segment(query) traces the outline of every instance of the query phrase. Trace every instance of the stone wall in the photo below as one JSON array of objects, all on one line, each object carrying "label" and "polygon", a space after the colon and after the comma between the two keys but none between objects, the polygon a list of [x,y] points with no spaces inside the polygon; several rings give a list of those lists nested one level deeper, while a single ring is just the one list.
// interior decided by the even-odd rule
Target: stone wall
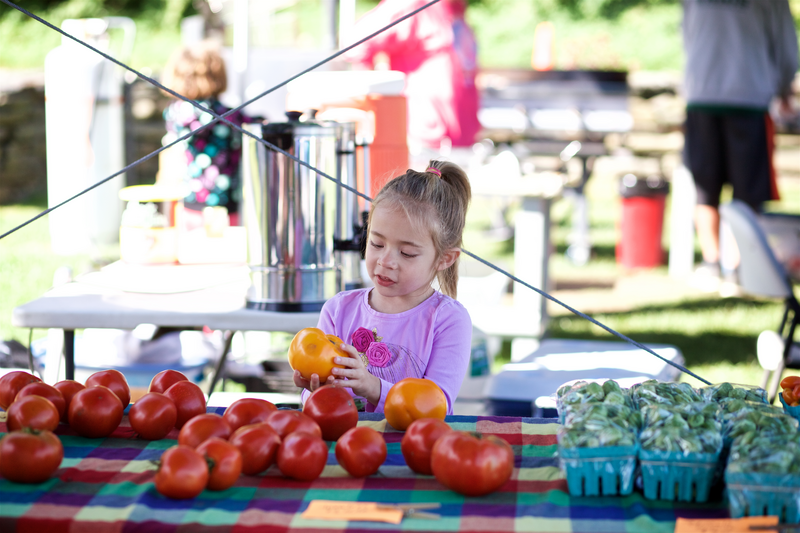
[{"label": "stone wall", "polygon": [[20,202],[46,193],[46,165],[44,91],[41,87],[29,87],[13,92],[0,94],[0,205]]},{"label": "stone wall", "polygon": [[[46,198],[47,184],[44,87],[39,83],[26,83],[25,87],[0,87],[0,206]],[[169,102],[168,98],[148,84],[139,80],[125,86],[125,110],[126,162],[131,163],[160,148],[165,129],[162,114],[164,108]],[[154,182],[158,166],[158,157],[153,157],[130,170],[126,175],[126,183],[130,185]]]}]

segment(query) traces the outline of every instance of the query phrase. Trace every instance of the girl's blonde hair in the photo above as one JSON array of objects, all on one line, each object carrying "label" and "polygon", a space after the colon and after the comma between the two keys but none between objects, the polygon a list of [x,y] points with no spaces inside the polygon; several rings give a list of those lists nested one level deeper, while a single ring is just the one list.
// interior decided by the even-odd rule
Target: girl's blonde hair
[{"label": "girl's blonde hair", "polygon": [[164,70],[162,82],[165,86],[186,97],[193,100],[200,100],[218,97],[227,88],[227,79],[224,61],[216,46],[209,42],[203,42],[198,44],[185,47],[179,50],[172,55]]},{"label": "girl's blonde hair", "polygon": [[[431,234],[438,261],[448,250],[461,247],[466,215],[471,197],[471,189],[467,175],[459,166],[453,163],[431,160],[426,171],[418,172],[410,169],[405,173],[389,181],[380,191],[372,203],[369,219],[370,226],[375,208],[384,203],[391,207],[402,208],[412,224],[419,224]],[[442,292],[453,298],[457,297],[458,269],[458,257],[453,264],[436,274]]]}]

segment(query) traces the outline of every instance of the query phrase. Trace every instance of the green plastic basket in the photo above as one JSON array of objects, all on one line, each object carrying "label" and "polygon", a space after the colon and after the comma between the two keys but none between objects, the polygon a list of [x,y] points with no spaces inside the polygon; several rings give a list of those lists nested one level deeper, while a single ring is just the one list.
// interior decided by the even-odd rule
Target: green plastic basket
[{"label": "green plastic basket", "polygon": [[720,451],[712,453],[695,453],[685,454],[681,452],[668,452],[657,450],[647,450],[639,449],[639,458],[643,480],[644,496],[649,499],[673,500],[703,502],[707,501],[714,482]]},{"label": "green plastic basket", "polygon": [[778,516],[782,523],[800,523],[800,476],[774,474],[730,472],[726,472],[725,477],[727,488],[729,511],[732,518],[738,518],[746,516]]},{"label": "green plastic basket", "polygon": [[575,496],[599,496],[628,495],[632,493],[634,477],[636,466],[638,445],[632,446],[619,446],[595,448],[565,448],[559,447],[559,459],[566,476],[570,495]]}]

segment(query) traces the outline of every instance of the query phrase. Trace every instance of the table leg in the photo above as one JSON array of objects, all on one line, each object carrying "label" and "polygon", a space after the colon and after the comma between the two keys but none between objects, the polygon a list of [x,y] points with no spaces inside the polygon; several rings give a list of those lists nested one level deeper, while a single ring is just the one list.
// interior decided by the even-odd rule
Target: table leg
[{"label": "table leg", "polygon": [[213,373],[208,392],[208,397],[212,394],[226,363],[227,355],[231,347],[232,339],[235,332],[229,330],[225,332],[225,338],[222,352],[219,357]]},{"label": "table leg", "polygon": [[580,183],[573,188],[564,189],[565,196],[569,196],[573,203],[573,211],[572,230],[570,236],[570,245],[567,250],[567,255],[575,265],[584,266],[588,261],[591,254],[591,244],[589,236],[589,215],[588,204],[585,194],[585,187],[591,176],[595,159],[593,156],[579,156],[582,164],[582,174]]},{"label": "table leg", "polygon": [[65,329],[63,330],[64,340],[64,349],[65,371],[65,379],[70,380],[75,380],[75,363],[74,359],[75,345],[75,330]]}]

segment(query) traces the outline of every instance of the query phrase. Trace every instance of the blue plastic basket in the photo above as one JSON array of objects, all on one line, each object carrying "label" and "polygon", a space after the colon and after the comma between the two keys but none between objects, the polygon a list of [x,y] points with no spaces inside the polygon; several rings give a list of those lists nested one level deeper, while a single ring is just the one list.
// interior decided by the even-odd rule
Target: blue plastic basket
[{"label": "blue plastic basket", "polygon": [[638,445],[594,448],[563,448],[559,446],[559,452],[560,464],[566,475],[570,496],[599,496],[628,495],[632,493],[637,456]]},{"label": "blue plastic basket", "polygon": [[726,471],[725,477],[727,488],[729,511],[732,518],[738,518],[746,516],[778,516],[781,522],[788,523],[800,523],[800,476],[791,476],[776,474],[750,473],[733,473]]},{"label": "blue plastic basket", "polygon": [[657,450],[649,450],[639,449],[639,458],[643,480],[644,496],[649,499],[673,500],[703,502],[707,501],[713,484],[721,450],[713,453],[695,453],[685,454],[681,452],[668,452]]},{"label": "blue plastic basket", "polygon": [[789,406],[785,401],[782,393],[779,393],[780,402],[783,406],[785,412],[789,415],[798,420],[800,420],[800,406],[795,407]]}]

